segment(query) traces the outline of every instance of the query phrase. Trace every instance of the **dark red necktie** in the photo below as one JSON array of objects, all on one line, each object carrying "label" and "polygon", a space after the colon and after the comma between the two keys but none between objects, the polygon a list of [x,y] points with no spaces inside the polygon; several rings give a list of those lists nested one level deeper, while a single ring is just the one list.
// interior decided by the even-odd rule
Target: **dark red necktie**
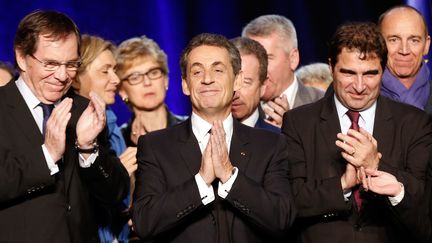
[{"label": "dark red necktie", "polygon": [[[351,121],[351,124],[350,129],[352,129],[358,131],[359,131],[359,127],[358,122],[360,115],[358,111],[356,111],[348,110],[347,113],[346,113]],[[362,201],[360,194],[360,192],[359,187],[355,187],[353,190],[354,197],[357,207],[358,211],[359,210],[361,209]]]}]

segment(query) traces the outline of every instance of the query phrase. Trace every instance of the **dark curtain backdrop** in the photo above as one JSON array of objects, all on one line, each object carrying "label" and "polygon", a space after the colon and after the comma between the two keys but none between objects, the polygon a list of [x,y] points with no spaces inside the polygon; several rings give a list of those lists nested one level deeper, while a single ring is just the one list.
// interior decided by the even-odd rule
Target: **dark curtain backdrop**
[{"label": "dark curtain backdrop", "polygon": [[[327,50],[326,43],[337,26],[346,21],[371,21],[375,22],[381,13],[391,6],[403,3],[403,0],[388,0],[384,1],[376,0],[306,0],[302,1],[282,0],[251,1],[247,0],[223,0],[217,1],[135,0],[112,1],[104,0],[65,0],[59,1],[47,0],[43,1],[27,0],[1,0],[0,5],[2,12],[0,16],[0,59],[14,63],[13,40],[18,23],[26,14],[36,9],[54,9],[65,13],[76,22],[82,33],[98,35],[117,44],[126,39],[136,36],[145,35],[155,40],[168,55],[170,72],[169,74],[170,82],[166,103],[171,110],[178,114],[190,114],[190,104],[187,97],[182,94],[181,87],[181,78],[178,61],[182,49],[194,35],[204,32],[216,33],[224,35],[230,39],[240,35],[242,27],[252,19],[264,14],[281,14],[292,20],[297,30],[301,60],[301,65],[317,62],[326,62]],[[119,98],[113,108],[119,116],[119,124],[129,120],[130,113]]]}]

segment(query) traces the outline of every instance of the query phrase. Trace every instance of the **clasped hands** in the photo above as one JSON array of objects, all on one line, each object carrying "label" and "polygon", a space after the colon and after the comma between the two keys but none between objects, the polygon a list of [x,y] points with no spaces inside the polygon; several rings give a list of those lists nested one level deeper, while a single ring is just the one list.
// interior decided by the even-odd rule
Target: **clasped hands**
[{"label": "clasped hands", "polygon": [[208,186],[217,178],[223,183],[225,183],[231,177],[233,168],[232,164],[229,158],[227,146],[225,136],[226,135],[221,121],[215,121],[213,124],[208,144],[203,152],[199,173]]},{"label": "clasped hands", "polygon": [[357,185],[362,184],[365,191],[369,190],[378,194],[394,197],[400,193],[402,189],[400,184],[397,180],[396,177],[389,173],[383,171],[379,171],[378,168],[382,154],[378,152],[376,139],[364,129],[360,128],[359,132],[352,129],[348,130],[347,134],[338,133],[336,143],[337,146],[342,149],[341,155],[347,162],[346,169],[341,178],[341,182],[343,191],[349,190]]},{"label": "clasped hands", "polygon": [[[73,100],[70,98],[65,98],[54,108],[48,120],[47,120],[44,143],[51,157],[55,161],[59,161],[65,152],[66,142],[66,131],[67,125],[71,117],[71,111]],[[77,123],[76,128],[77,143],[82,149],[91,148],[98,135],[104,128],[106,123],[105,106],[105,102],[95,92],[90,92],[90,100],[89,104],[80,117]],[[84,154],[84,159],[90,155]]]}]

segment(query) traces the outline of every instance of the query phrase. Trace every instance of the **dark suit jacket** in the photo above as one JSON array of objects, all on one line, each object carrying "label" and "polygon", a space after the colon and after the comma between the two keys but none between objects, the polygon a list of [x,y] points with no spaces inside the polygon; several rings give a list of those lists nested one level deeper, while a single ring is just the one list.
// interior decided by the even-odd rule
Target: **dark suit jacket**
[{"label": "dark suit jacket", "polygon": [[294,108],[307,104],[312,103],[320,99],[324,96],[324,92],[318,89],[312,87],[308,87],[304,85],[301,81],[298,80],[298,88],[294,102],[294,105],[291,107]]},{"label": "dark suit jacket", "polygon": [[392,206],[386,196],[380,196],[367,191],[361,194],[363,201],[360,213],[353,207],[353,196],[348,203],[344,201],[340,179],[345,170],[346,162],[341,156],[341,152],[335,144],[336,134],[341,131],[333,95],[327,95],[324,99],[312,104],[287,112],[284,117],[282,132],[287,135],[290,170],[290,178],[298,212],[298,216],[295,225],[299,238],[298,242],[342,242],[346,243],[357,242],[379,243],[392,242],[420,242],[430,234],[431,225],[427,217],[427,207],[430,190],[425,190],[426,173],[429,161],[432,139],[432,131],[430,119],[424,112],[414,107],[392,101],[384,97],[379,97],[377,103],[373,135],[378,142],[378,150],[383,155],[379,165],[379,170],[386,171],[395,176],[405,186],[405,195],[402,201],[396,206]]},{"label": "dark suit jacket", "polygon": [[[137,157],[139,165],[136,175],[136,186],[134,200],[133,219],[136,231],[141,237],[159,242],[217,242],[217,228],[213,211],[216,201],[203,206],[194,176],[198,173],[201,162],[201,152],[191,127],[191,120],[189,119],[173,127],[141,136],[139,140]],[[230,150],[230,159],[234,166],[238,167],[239,173],[226,199],[219,201],[226,212],[228,224],[231,232],[231,242],[276,242],[275,237],[283,235],[286,229],[291,225],[294,215],[293,206],[290,195],[290,189],[287,174],[287,151],[286,144],[282,135],[259,129],[251,128],[234,121],[233,135]]]},{"label": "dark suit jacket", "polygon": [[66,150],[60,163],[60,173],[51,176],[42,151],[43,138],[32,115],[13,81],[5,86],[0,88],[0,213],[0,242],[98,242],[97,230],[95,221],[93,208],[100,203],[111,203],[121,198],[127,191],[129,178],[127,172],[109,148],[108,140],[104,137],[97,138],[100,145],[99,156],[91,167],[85,169],[80,167],[78,161],[78,154],[74,148],[74,142],[76,138],[75,126],[79,117],[88,104],[88,100],[75,94],[71,112],[72,116],[67,127]]}]

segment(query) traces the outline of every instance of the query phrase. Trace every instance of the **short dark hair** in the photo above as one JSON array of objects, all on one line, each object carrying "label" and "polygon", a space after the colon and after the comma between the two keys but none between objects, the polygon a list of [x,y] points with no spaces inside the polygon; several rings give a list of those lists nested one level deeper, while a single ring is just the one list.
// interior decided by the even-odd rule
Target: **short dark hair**
[{"label": "short dark hair", "polygon": [[239,50],[240,54],[247,55],[253,55],[258,59],[259,65],[259,79],[261,85],[267,78],[268,58],[266,51],[262,45],[258,42],[254,40],[244,37],[238,37],[231,40],[231,41],[236,47]]},{"label": "short dark hair", "polygon": [[70,34],[75,34],[78,42],[78,55],[79,53],[81,38],[79,30],[75,23],[67,16],[62,13],[54,11],[36,10],[23,18],[19,24],[15,37],[14,44],[14,50],[18,50],[24,55],[30,55],[35,53],[40,35],[47,35],[52,38],[56,39],[62,39],[66,37]]},{"label": "short dark hair", "polygon": [[234,75],[240,74],[241,66],[241,59],[240,54],[236,47],[225,37],[221,35],[215,34],[206,33],[202,33],[192,38],[191,40],[183,51],[181,57],[180,62],[180,66],[183,80],[187,75],[187,59],[191,51],[197,47],[205,45],[219,47],[223,48],[227,50],[229,54],[231,64],[233,69]]},{"label": "short dark hair", "polygon": [[409,5],[404,4],[400,4],[392,7],[387,10],[379,16],[377,24],[381,28],[382,23],[385,17],[392,11],[396,9],[406,9],[411,10],[418,14],[420,17],[424,26],[425,32],[425,36],[426,38],[429,34],[428,33],[428,27],[425,19],[421,12],[415,8]]},{"label": "short dark hair", "polygon": [[338,60],[337,59],[343,48],[347,48],[349,50],[358,50],[361,54],[361,59],[365,60],[376,55],[380,60],[381,67],[384,69],[387,62],[387,50],[385,41],[378,28],[377,25],[371,22],[350,22],[339,26],[331,39],[329,43],[329,54],[330,64],[333,69]]}]

